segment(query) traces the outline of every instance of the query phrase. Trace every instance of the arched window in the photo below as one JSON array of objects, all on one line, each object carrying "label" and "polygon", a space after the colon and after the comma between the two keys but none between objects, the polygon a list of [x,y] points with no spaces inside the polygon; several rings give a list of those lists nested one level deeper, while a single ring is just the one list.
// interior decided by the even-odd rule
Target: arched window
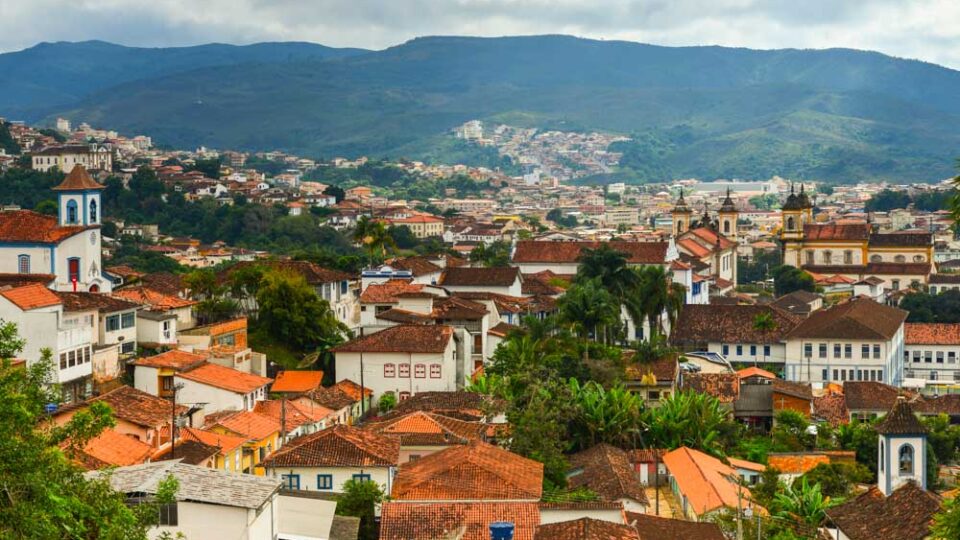
[{"label": "arched window", "polygon": [[795,228],[795,221],[793,217],[792,216],[787,218],[787,230],[792,232]]},{"label": "arched window", "polygon": [[896,255],[894,259],[895,262],[898,263],[905,263],[906,261],[906,257],[903,255]]},{"label": "arched window", "polygon": [[18,272],[22,274],[26,274],[30,273],[30,255],[18,255]]},{"label": "arched window", "polygon": [[96,200],[91,200],[89,206],[89,223],[96,223],[98,218],[98,209]]},{"label": "arched window", "polygon": [[684,228],[684,224],[682,220],[678,220],[677,223],[677,232],[679,233],[683,232]]},{"label": "arched window", "polygon": [[71,200],[67,202],[66,211],[66,222],[69,224],[74,224],[78,222],[78,206],[75,200]]},{"label": "arched window", "polygon": [[920,263],[925,262],[925,257],[922,255],[915,255],[913,259],[915,261],[913,262]]},{"label": "arched window", "polygon": [[914,471],[914,450],[913,446],[909,444],[901,445],[899,452],[899,470],[901,474],[907,474],[912,475]]},{"label": "arched window", "polygon": [[729,234],[730,232],[730,222],[726,220],[724,222],[724,234]]},{"label": "arched window", "polygon": [[870,262],[873,263],[881,263],[882,261],[882,256],[874,254],[876,255],[870,255]]}]

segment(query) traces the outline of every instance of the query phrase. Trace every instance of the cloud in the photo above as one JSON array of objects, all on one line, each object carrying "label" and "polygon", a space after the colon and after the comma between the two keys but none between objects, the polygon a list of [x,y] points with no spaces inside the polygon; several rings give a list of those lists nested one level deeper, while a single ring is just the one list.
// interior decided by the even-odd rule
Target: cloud
[{"label": "cloud", "polygon": [[844,47],[875,50],[896,56],[920,59],[960,69],[960,2],[953,0],[668,0],[139,0],[0,0],[0,50],[17,50],[44,41],[100,39],[129,45],[150,46],[176,46],[211,42],[244,43],[274,40],[300,40],[332,45],[381,49],[422,35],[469,35],[488,36],[559,33],[602,39],[618,39],[669,45],[719,45],[758,48],[815,48]]}]

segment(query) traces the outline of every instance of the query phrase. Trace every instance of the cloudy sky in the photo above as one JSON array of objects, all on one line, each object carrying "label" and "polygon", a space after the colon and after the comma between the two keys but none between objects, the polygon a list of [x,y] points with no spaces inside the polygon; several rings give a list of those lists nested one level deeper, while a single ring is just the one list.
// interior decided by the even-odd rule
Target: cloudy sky
[{"label": "cloudy sky", "polygon": [[45,41],[101,39],[128,45],[151,46],[189,45],[215,41],[239,44],[270,40],[303,40],[335,46],[351,46],[380,49],[423,35],[474,35],[487,36],[556,33],[603,39],[620,39],[667,45],[715,44],[759,48],[812,48],[845,47],[876,50],[892,55],[929,61],[960,69],[960,0],[675,0],[0,0],[0,51],[18,50]]}]

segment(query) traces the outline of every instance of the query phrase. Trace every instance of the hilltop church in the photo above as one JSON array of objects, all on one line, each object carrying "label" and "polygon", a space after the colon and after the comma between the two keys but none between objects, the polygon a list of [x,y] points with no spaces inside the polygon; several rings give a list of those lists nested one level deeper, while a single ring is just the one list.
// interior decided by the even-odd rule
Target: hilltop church
[{"label": "hilltop church", "polygon": [[101,260],[101,193],[103,186],[94,180],[83,166],[77,164],[64,181],[53,189],[58,195],[58,216],[50,216],[28,210],[0,211],[0,274],[7,283],[30,281],[41,282],[53,289],[60,291],[110,292],[112,281],[103,271]]},{"label": "hilltop church", "polygon": [[672,213],[673,231],[676,245],[680,253],[680,264],[689,265],[693,270],[695,279],[712,281],[711,294],[722,295],[734,290],[737,285],[737,262],[738,250],[737,223],[739,212],[732,200],[728,190],[715,219],[711,217],[705,204],[703,216],[695,220],[693,210],[686,204],[682,189]]},{"label": "hilltop church", "polygon": [[838,277],[852,284],[870,279],[883,285],[886,290],[897,290],[928,283],[930,273],[934,272],[932,234],[925,232],[876,233],[870,223],[816,223],[814,219],[814,205],[802,186],[798,195],[792,188],[782,207],[780,238],[784,264],[801,268],[817,277]]}]

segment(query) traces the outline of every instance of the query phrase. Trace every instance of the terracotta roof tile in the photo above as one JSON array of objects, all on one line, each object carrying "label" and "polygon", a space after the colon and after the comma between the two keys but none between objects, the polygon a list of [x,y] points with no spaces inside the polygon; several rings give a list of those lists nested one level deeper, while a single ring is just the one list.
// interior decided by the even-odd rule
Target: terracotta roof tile
[{"label": "terracotta roof tile", "polygon": [[491,398],[483,394],[463,391],[436,391],[434,392],[420,392],[399,403],[391,414],[404,414],[416,411],[436,412],[448,416],[452,414],[461,419],[467,416],[482,417],[486,408],[491,405]]},{"label": "terracotta roof tile", "polygon": [[83,456],[77,457],[88,469],[98,469],[108,467],[133,465],[146,462],[154,451],[153,447],[130,436],[122,434],[110,428],[106,428],[96,437],[88,441],[82,450]]},{"label": "terracotta roof tile", "polygon": [[515,528],[513,540],[533,540],[535,532],[540,522],[540,515],[537,503],[532,502],[413,503],[401,501],[384,502],[381,517],[380,540],[422,540],[448,538],[452,534],[461,533],[455,537],[461,540],[490,540],[489,525],[494,522],[503,521],[513,522]]},{"label": "terracotta roof tile", "polygon": [[387,262],[392,268],[403,270],[407,270],[411,272],[413,276],[417,277],[436,273],[440,273],[443,269],[424,257],[417,256],[398,259],[394,259]]},{"label": "terracotta roof tile", "polygon": [[867,240],[870,236],[870,224],[864,223],[840,224],[831,223],[827,224],[806,224],[803,228],[804,237],[808,240],[812,241],[819,240],[851,240],[858,241]]},{"label": "terracotta roof tile", "polygon": [[788,334],[788,338],[815,338],[885,340],[892,338],[903,324],[908,314],[906,311],[880,304],[866,297],[857,297],[829,308],[813,312]]},{"label": "terracotta roof tile", "polygon": [[846,408],[851,411],[874,410],[888,411],[892,409],[899,395],[904,393],[914,397],[914,394],[880,382],[864,381],[847,381],[843,386],[843,392]]},{"label": "terracotta roof tile", "polygon": [[647,506],[648,502],[639,478],[635,473],[627,453],[621,449],[605,444],[600,444],[570,456],[569,462],[574,472],[568,476],[568,485],[573,488],[586,487],[593,491],[606,501],[614,501],[626,498],[632,499]]},{"label": "terracotta roof tile", "polygon": [[26,210],[0,211],[0,242],[56,244],[67,238],[97,226],[60,226],[56,217],[49,216]]},{"label": "terracotta roof tile", "polygon": [[220,453],[224,455],[229,453],[238,448],[247,442],[248,438],[241,436],[225,434],[197,428],[187,427],[182,427],[179,432],[182,439],[193,440],[204,444],[211,447],[219,449]]},{"label": "terracotta roof tile", "polygon": [[397,325],[347,342],[331,349],[334,353],[349,352],[393,352],[416,353],[444,353],[453,335],[453,327],[442,325]]},{"label": "terracotta roof tile", "polygon": [[86,292],[57,292],[64,307],[64,311],[68,312],[89,310],[95,309],[102,313],[109,313],[140,308],[140,304],[105,294]]},{"label": "terracotta roof tile", "polygon": [[224,417],[220,418],[209,426],[210,428],[219,427],[224,428],[236,434],[251,440],[262,440],[281,430],[280,422],[272,417],[252,411],[243,411]]},{"label": "terracotta roof tile", "polygon": [[283,370],[278,373],[270,389],[271,392],[286,393],[305,393],[314,390],[322,385],[323,371],[287,370]]},{"label": "terracotta roof tile", "polygon": [[625,512],[626,522],[632,524],[639,535],[640,540],[726,540],[721,530],[716,524],[708,522],[695,522],[661,517],[630,512]]},{"label": "terracotta roof tile", "polygon": [[[87,403],[101,401],[109,405],[113,411],[114,416],[132,423],[152,428],[157,428],[170,423],[171,415],[171,402],[167,400],[136,389],[129,386],[121,386],[111,391],[90,399]],[[178,404],[177,413],[182,414],[187,412],[187,407]]]},{"label": "terracotta roof tile", "polygon": [[512,285],[521,278],[519,268],[515,267],[455,267],[446,269],[441,274],[438,284],[442,286],[470,286],[493,287],[507,287]]},{"label": "terracotta roof tile", "polygon": [[677,355],[667,355],[655,361],[647,363],[633,362],[627,365],[625,373],[628,380],[638,381],[643,379],[646,374],[653,374],[656,378],[657,382],[670,383],[675,382],[679,373],[679,365]]},{"label": "terracotta roof tile", "polygon": [[267,459],[265,464],[270,467],[395,467],[399,462],[400,440],[396,437],[381,435],[362,429],[341,424],[318,432],[295,439]]},{"label": "terracotta roof tile", "polygon": [[740,391],[740,379],[736,373],[690,373],[683,376],[683,390],[691,390],[700,393],[705,393],[715,397],[723,403],[732,403],[739,397]]},{"label": "terracotta roof tile", "polygon": [[61,184],[51,188],[55,191],[97,190],[104,189],[104,186],[92,179],[85,167],[77,163]]},{"label": "terracotta roof tile", "polygon": [[772,453],[768,455],[768,466],[778,470],[782,474],[787,474],[802,475],[818,466],[818,465],[831,463],[830,457],[826,454],[812,453],[792,453],[774,454]]},{"label": "terracotta roof tile", "polygon": [[526,296],[537,295],[542,295],[551,296],[563,294],[564,289],[555,285],[549,284],[550,278],[548,277],[536,274],[523,274],[523,279],[521,287],[521,294]]},{"label": "terracotta roof tile", "polygon": [[941,501],[936,495],[920,488],[909,481],[885,498],[876,486],[852,500],[826,510],[828,520],[840,529],[849,540],[873,540],[882,538],[921,539],[928,537],[933,516],[941,510]]},{"label": "terracotta roof tile", "polygon": [[137,286],[120,289],[114,292],[114,296],[149,306],[155,309],[164,310],[177,309],[197,305],[196,301],[185,299],[143,286]]},{"label": "terracotta roof tile", "polygon": [[912,435],[925,434],[927,430],[920,422],[912,407],[904,396],[899,396],[891,411],[887,413],[875,427],[876,431],[881,434],[905,435]]},{"label": "terracotta roof tile", "polygon": [[542,494],[543,465],[492,445],[480,442],[473,442],[468,445],[454,446],[402,465],[394,481],[391,497],[396,500],[534,500],[539,500]]},{"label": "terracotta roof tile", "polygon": [[960,345],[960,323],[905,323],[904,327],[905,333],[905,344],[910,345]]},{"label": "terracotta roof tile", "polygon": [[420,284],[413,284],[409,280],[397,279],[391,279],[386,282],[378,284],[371,284],[363,291],[360,297],[361,303],[385,304],[388,303],[399,303],[399,295],[413,293],[429,294],[424,291],[424,285]]},{"label": "terracotta roof tile", "polygon": [[369,398],[373,395],[373,391],[369,387],[363,388],[355,382],[349,379],[342,379],[335,384],[334,387],[340,390],[356,402],[360,401],[362,394]]},{"label": "terracotta roof tile", "polygon": [[[682,447],[664,455],[663,462],[679,487],[680,492],[687,498],[696,515],[703,515],[723,507],[736,508],[738,503],[738,485],[729,478],[737,476],[735,470],[717,459],[701,452],[686,447]],[[748,488],[743,488],[743,499],[747,499],[751,496]]]},{"label": "terracotta roof tile", "polygon": [[627,254],[628,264],[664,264],[668,246],[668,242],[638,242],[616,241],[603,243],[599,242],[559,242],[528,240],[517,242],[513,258],[514,263],[577,263],[583,249],[596,249],[602,244],[606,244],[616,250]]},{"label": "terracotta roof tile", "polygon": [[258,266],[289,272],[303,276],[306,281],[312,285],[351,280],[355,278],[351,275],[337,270],[327,269],[309,261],[287,260],[271,260],[267,261],[241,261],[231,266],[221,273],[220,278],[226,278],[238,270],[245,267]]},{"label": "terracotta roof tile", "polygon": [[848,423],[850,417],[849,412],[846,407],[846,401],[843,394],[829,393],[822,396],[815,397],[813,401],[814,417],[825,421],[835,426],[838,425]]},{"label": "terracotta roof tile", "polygon": [[384,435],[400,436],[401,445],[408,446],[416,445],[439,446],[447,446],[457,444],[465,444],[470,441],[483,439],[487,426],[479,422],[469,422],[427,412],[417,411],[404,415],[392,417],[386,420],[368,423],[365,428]]},{"label": "terracotta roof tile", "polygon": [[[797,327],[801,322],[801,318],[769,305],[694,305],[684,306],[671,333],[671,341],[676,344],[735,343],[760,344],[775,343],[782,341],[786,335]],[[754,321],[760,314],[769,314],[775,322],[775,328],[766,332],[754,329]]]},{"label": "terracotta roof tile", "polygon": [[933,246],[933,236],[930,232],[908,231],[903,232],[885,233],[884,234],[876,233],[870,234],[869,239],[869,245],[872,247],[878,246],[889,247],[912,247]]},{"label": "terracotta roof tile", "polygon": [[440,298],[434,302],[434,308],[432,313],[432,317],[438,320],[481,320],[488,312],[487,308],[482,304],[459,297]]},{"label": "terracotta roof tile", "polygon": [[931,263],[911,263],[880,262],[863,265],[803,265],[802,268],[813,275],[842,274],[862,276],[877,275],[927,275],[931,273]]},{"label": "terracotta roof tile", "polygon": [[488,334],[490,334],[499,337],[506,337],[512,332],[520,329],[519,326],[504,322],[501,322],[496,325],[492,327],[488,330]]},{"label": "terracotta roof tile", "polygon": [[309,393],[309,397],[318,404],[326,408],[336,411],[349,407],[359,401],[346,392],[343,388],[334,386],[335,387],[320,387]]},{"label": "terracotta roof tile", "polygon": [[275,420],[281,428],[289,432],[304,424],[314,423],[332,414],[332,410],[326,409],[329,414],[317,417],[318,410],[313,410],[314,414],[309,415],[304,413],[295,402],[284,400],[266,400],[262,401],[258,401],[254,407],[254,412],[267,416]]},{"label": "terracotta roof tile", "polygon": [[177,459],[184,463],[192,465],[202,465],[210,459],[220,454],[220,449],[191,439],[185,439],[181,437],[176,442],[176,453],[172,452],[169,446],[152,458],[153,462]]},{"label": "terracotta roof tile", "polygon": [[393,322],[400,324],[433,324],[434,322],[432,315],[405,310],[397,308],[391,308],[375,315],[376,319]]},{"label": "terracotta roof tile", "polygon": [[640,536],[632,526],[586,517],[578,519],[540,525],[533,540],[640,540]]},{"label": "terracotta roof tile", "polygon": [[178,377],[237,393],[249,393],[270,383],[271,379],[252,374],[246,373],[227,367],[208,363],[196,368],[176,375]]},{"label": "terracotta roof tile", "polygon": [[180,371],[184,371],[200,365],[206,362],[207,356],[202,354],[198,354],[174,349],[153,356],[136,359],[134,365],[139,366],[174,369]]},{"label": "terracotta roof tile", "polygon": [[0,290],[0,295],[24,311],[62,304],[59,296],[42,284],[38,283],[33,283],[29,284]]}]

